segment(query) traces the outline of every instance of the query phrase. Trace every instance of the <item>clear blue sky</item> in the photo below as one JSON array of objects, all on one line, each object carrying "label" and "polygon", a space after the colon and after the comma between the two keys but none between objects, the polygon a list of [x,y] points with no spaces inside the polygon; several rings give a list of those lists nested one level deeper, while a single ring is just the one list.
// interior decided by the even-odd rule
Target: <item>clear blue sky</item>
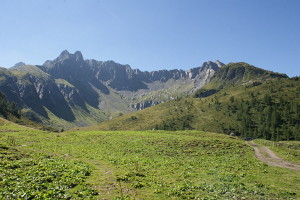
[{"label": "clear blue sky", "polygon": [[51,60],[55,58],[65,49],[72,53],[77,50],[81,51],[85,59],[93,58],[97,60],[113,60],[122,64],[130,64],[132,68],[138,68],[144,71],[150,71],[160,69],[171,69],[176,68],[187,69],[199,66],[204,62],[210,60],[219,60],[225,63],[243,61],[259,67],[277,72],[285,73],[290,76],[300,76],[300,0],[25,0],[0,0],[0,67],[10,67],[20,61],[30,64],[41,64],[46,60]]}]

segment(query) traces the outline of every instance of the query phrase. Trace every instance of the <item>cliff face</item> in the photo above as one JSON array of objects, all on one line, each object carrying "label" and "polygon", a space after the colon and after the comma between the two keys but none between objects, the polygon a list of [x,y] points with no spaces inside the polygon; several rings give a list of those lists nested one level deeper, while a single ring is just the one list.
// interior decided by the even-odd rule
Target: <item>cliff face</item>
[{"label": "cliff face", "polygon": [[[150,89],[149,84],[156,82],[166,83],[170,80],[193,80],[197,81],[196,87],[202,86],[204,84],[212,77],[215,71],[224,64],[218,61],[214,62],[209,61],[204,63],[203,66],[186,71],[182,70],[163,70],[148,72],[143,72],[138,69],[133,69],[128,65],[123,65],[116,63],[113,61],[97,61],[92,59],[88,60],[83,60],[82,54],[78,51],[72,54],[65,50],[61,54],[59,57],[52,61],[47,61],[39,68],[56,78],[61,78],[66,80],[73,84],[79,81],[90,82],[95,81],[94,79],[98,80],[98,83],[109,87],[117,91],[127,91],[136,92],[143,89]],[[162,87],[157,89],[163,89]]]},{"label": "cliff face", "polygon": [[[7,76],[2,76],[2,80],[0,83],[0,90],[5,93],[5,94],[10,101],[16,102],[18,106],[25,109],[29,109],[41,117],[46,119],[50,119],[47,110],[48,110],[55,115],[68,121],[73,121],[75,118],[69,106],[54,80],[52,77],[38,69],[37,67],[33,66],[22,66],[22,67],[11,69],[13,70],[4,70],[6,75]],[[38,117],[34,118],[38,120]]]},{"label": "cliff face", "polygon": [[117,116],[121,113],[126,113],[152,106],[171,99],[187,95],[206,84],[222,64],[219,61],[215,62],[206,62],[201,66],[187,71],[181,70],[162,70],[150,72],[143,72],[137,69],[133,69],[128,65],[123,65],[110,61],[84,60],[82,54],[78,51],[71,55],[68,51],[63,51],[60,56],[51,61],[46,61],[43,65],[32,66],[19,64],[10,69],[0,68],[0,91],[4,92],[10,101],[15,101],[19,107],[27,111],[29,116],[37,121],[46,122],[54,126],[61,125],[59,121],[63,121],[63,126],[70,127],[76,125],[84,126],[99,122],[112,117]]}]

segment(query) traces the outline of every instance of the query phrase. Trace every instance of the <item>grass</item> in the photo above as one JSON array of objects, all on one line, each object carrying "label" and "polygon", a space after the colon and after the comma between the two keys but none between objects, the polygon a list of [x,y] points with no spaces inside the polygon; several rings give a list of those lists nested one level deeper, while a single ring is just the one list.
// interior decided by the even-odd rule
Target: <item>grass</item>
[{"label": "grass", "polygon": [[83,182],[90,173],[91,169],[88,165],[82,162],[74,162],[59,158],[49,156],[39,153],[35,153],[23,151],[20,151],[14,148],[9,148],[0,144],[0,155],[1,159],[0,164],[0,172],[1,176],[0,181],[0,198],[3,199],[72,199],[70,198],[82,199],[91,198],[98,193]]},{"label": "grass", "polygon": [[[97,199],[191,199],[300,199],[300,172],[276,167],[267,166],[254,157],[253,150],[240,139],[224,135],[199,131],[180,131],[176,132],[164,131],[111,131],[107,132],[95,131],[72,131],[60,133],[48,133],[31,129],[24,129],[15,128],[18,132],[8,131],[13,129],[5,128],[6,132],[0,132],[0,141],[7,146],[14,144],[19,152],[42,152],[67,162],[84,163],[92,167],[91,175],[83,182],[92,185],[99,193]],[[7,138],[13,138],[13,143]],[[75,163],[71,168],[76,167]]]},{"label": "grass", "polygon": [[74,86],[66,80],[64,79],[55,79],[55,83],[58,85],[65,85],[69,87],[74,88]]},{"label": "grass", "polygon": [[[153,91],[140,96],[141,97],[135,97],[135,100],[131,100],[131,103],[140,103],[150,101],[154,101],[158,102],[163,101],[167,101],[171,99],[173,99],[177,97],[183,97],[187,96],[194,86],[194,83],[180,80],[172,80],[172,79],[167,81],[164,85],[163,89]],[[155,83],[151,86],[155,88]]]},{"label": "grass", "polygon": [[[55,129],[59,130],[64,129],[64,130],[76,127],[86,126],[90,125],[94,125],[106,119],[107,117],[103,111],[92,107],[87,104],[85,104],[87,108],[87,110],[83,109],[79,106],[75,105],[75,106],[70,107],[72,111],[76,118],[74,121],[68,121],[61,118],[52,113],[50,110],[45,107],[44,108],[46,111],[49,118],[49,119],[44,118],[43,116],[39,116],[39,120],[42,122],[40,126],[44,125],[45,126],[52,127]],[[25,113],[27,110],[22,109]],[[29,120],[26,121],[30,122]]]},{"label": "grass", "polygon": [[32,65],[24,65],[26,66],[21,66],[12,70],[10,70],[11,73],[19,78],[24,78],[26,74],[30,74],[36,77],[44,79],[49,79],[50,75],[43,71],[37,67]]}]

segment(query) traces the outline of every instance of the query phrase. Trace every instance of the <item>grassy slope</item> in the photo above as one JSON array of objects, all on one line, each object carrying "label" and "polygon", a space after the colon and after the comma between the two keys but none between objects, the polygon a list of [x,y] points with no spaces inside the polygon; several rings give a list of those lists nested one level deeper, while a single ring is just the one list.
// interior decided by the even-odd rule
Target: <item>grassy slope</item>
[{"label": "grassy slope", "polygon": [[37,67],[32,65],[27,65],[19,67],[18,67],[10,70],[8,70],[16,76],[20,78],[24,77],[25,75],[29,73],[30,74],[36,77],[44,78],[46,79],[50,77],[50,75],[46,73]]},{"label": "grassy slope", "polygon": [[224,88],[228,86],[235,86],[243,84],[251,83],[256,82],[262,82],[267,79],[274,78],[286,78],[288,77],[284,74],[276,73],[259,68],[256,67],[243,62],[240,62],[236,63],[230,63],[220,68],[213,78],[211,82],[207,84],[204,88],[209,89],[220,89]]},{"label": "grassy slope", "polygon": [[[300,198],[299,182],[300,172],[268,166],[262,163],[254,157],[253,150],[240,139],[224,135],[195,131],[181,131],[177,132],[159,131],[132,132],[128,131],[108,132],[90,131],[55,133],[47,133],[10,124],[1,125],[0,141],[6,145],[15,145],[19,152],[33,152],[38,151],[56,155],[56,157],[43,160],[46,164],[57,157],[61,157],[57,162],[63,162],[73,170],[80,165],[66,164],[73,160],[82,161],[94,166],[91,176],[86,180],[100,191],[99,198],[113,199],[119,197],[126,197],[138,199],[175,199],[192,198],[242,199],[277,199]],[[9,138],[13,138],[15,144],[10,143]],[[46,184],[43,178],[40,184]],[[51,176],[51,171],[44,176]],[[22,182],[19,187],[25,187]]]},{"label": "grassy slope", "polygon": [[[163,89],[157,90],[147,93],[144,94],[140,96],[136,96],[133,98],[129,98],[129,101],[131,104],[144,102],[149,101],[155,101],[159,102],[160,101],[166,101],[174,98],[175,97],[180,97],[187,96],[189,92],[193,89],[194,85],[194,83],[192,82],[184,81],[180,79],[178,80],[171,80],[173,79],[169,80],[165,83],[165,88]],[[155,83],[153,83],[152,87],[154,87]],[[150,89],[151,91],[151,86]]]},{"label": "grassy slope", "polygon": [[[282,75],[260,70],[256,73],[264,73],[259,77],[247,72],[244,76],[236,76],[236,78],[228,80],[220,85],[221,80],[218,79],[225,73],[218,74],[211,82],[205,86],[202,90],[207,90],[216,89],[220,91],[206,98],[195,98],[191,97],[170,101],[150,108],[101,123],[97,126],[84,128],[87,130],[151,130],[155,128],[161,128],[164,123],[174,127],[174,129],[195,129],[199,130],[224,133],[225,128],[229,133],[231,129],[242,129],[241,124],[236,113],[228,108],[234,105],[229,101],[233,96],[236,104],[247,101],[251,102],[254,97],[258,102],[262,102],[266,94],[270,95],[275,103],[283,99],[287,102],[300,105],[300,80],[284,78],[271,78]],[[260,113],[253,109],[249,109],[253,120],[258,120]],[[225,88],[220,89],[221,85],[225,85]],[[252,76],[256,77],[255,81]],[[250,66],[250,68],[256,68]]]},{"label": "grassy slope", "polygon": [[41,121],[42,119],[42,124],[49,127],[53,127],[59,131],[63,129],[64,130],[69,129],[75,126],[79,126],[78,127],[96,124],[100,121],[102,121],[107,118],[102,111],[86,104],[87,109],[88,107],[88,112],[84,110],[78,106],[72,106],[71,109],[76,118],[74,121],[70,122],[62,119],[55,115],[50,111],[46,108],[44,109],[48,112],[49,119],[47,119],[40,117]]},{"label": "grassy slope", "polygon": [[93,198],[96,193],[91,187],[86,184],[85,180],[91,172],[90,165],[79,161],[68,160],[54,156],[50,156],[38,151],[27,150],[21,147],[19,142],[23,139],[35,135],[46,136],[45,132],[13,123],[4,119],[0,118],[0,172],[1,176],[0,181],[0,199],[68,199],[73,198],[80,199]]},{"label": "grassy slope", "polygon": [[[250,93],[260,93],[256,98],[261,99],[273,89],[274,93],[269,94],[279,100],[280,96],[286,99],[286,100],[300,103],[300,99],[298,94],[296,91],[298,87],[287,87],[291,84],[300,86],[299,81],[289,80],[288,79],[284,80],[272,80],[268,81],[264,84],[255,87],[247,88],[245,86],[231,87],[227,88],[216,94],[205,98],[192,98],[192,97],[170,101],[138,112],[133,113],[101,123],[97,126],[84,128],[87,130],[147,130],[155,128],[155,124],[159,124],[163,121],[168,121],[173,119],[178,120],[183,117],[188,115],[192,116],[191,124],[192,128],[203,130],[207,130],[215,132],[222,132],[221,128],[221,124],[227,124],[233,127],[237,124],[237,116],[233,115],[229,115],[226,105],[228,105],[232,95],[237,102],[242,99],[246,100],[250,100]],[[217,98],[222,105],[220,111],[216,111],[215,99]]]}]

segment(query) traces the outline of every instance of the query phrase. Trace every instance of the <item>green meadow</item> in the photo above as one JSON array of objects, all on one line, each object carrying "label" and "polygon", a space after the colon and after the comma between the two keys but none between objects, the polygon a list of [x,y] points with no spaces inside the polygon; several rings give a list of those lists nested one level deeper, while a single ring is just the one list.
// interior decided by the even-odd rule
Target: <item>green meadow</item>
[{"label": "green meadow", "polygon": [[[254,155],[252,148],[239,138],[220,134],[196,131],[73,131],[58,133],[46,132],[8,123],[3,123],[0,127],[0,152],[1,160],[0,199],[118,199],[300,199],[300,172],[282,168],[268,166],[257,159]],[[291,151],[291,146],[276,144],[272,150],[288,157],[294,161],[299,162],[300,158],[297,150]],[[258,143],[268,143],[264,139]],[[294,152],[287,156],[286,151]],[[293,147],[300,144],[293,142]]]}]

